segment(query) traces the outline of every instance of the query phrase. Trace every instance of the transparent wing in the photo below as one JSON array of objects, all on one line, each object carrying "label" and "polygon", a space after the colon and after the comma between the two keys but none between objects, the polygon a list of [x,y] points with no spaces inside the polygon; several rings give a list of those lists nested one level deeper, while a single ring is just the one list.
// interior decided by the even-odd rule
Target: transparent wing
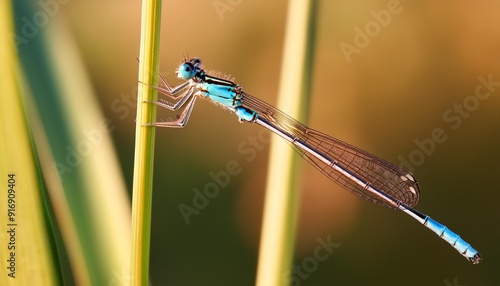
[{"label": "transparent wing", "polygon": [[[309,128],[272,106],[246,93],[242,93],[241,102],[243,106],[253,110],[268,121],[312,147],[318,150],[326,156],[335,161],[350,172],[379,190],[411,207],[417,204],[419,196],[419,190],[418,183],[410,172],[403,168],[370,153],[320,132]],[[326,176],[346,189],[374,203],[395,209],[395,207],[388,204],[365,189],[306,151],[296,146],[292,145],[299,154]]]}]

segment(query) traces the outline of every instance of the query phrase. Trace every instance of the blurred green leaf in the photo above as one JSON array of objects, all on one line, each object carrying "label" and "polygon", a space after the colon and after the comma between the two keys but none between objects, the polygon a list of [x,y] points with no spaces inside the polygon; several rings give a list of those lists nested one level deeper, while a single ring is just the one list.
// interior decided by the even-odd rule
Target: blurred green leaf
[{"label": "blurred green leaf", "polygon": [[[29,121],[33,127],[34,137],[49,195],[65,246],[59,245],[60,249],[66,249],[71,267],[72,274],[77,284],[84,285],[127,284],[130,247],[130,209],[125,186],[110,136],[114,129],[113,123],[102,115],[74,41],[66,29],[64,18],[51,16],[47,9],[43,9],[34,1],[16,1],[15,6],[17,35],[27,40],[18,44],[20,59],[33,95],[26,98],[29,106]],[[41,26],[39,21],[43,15],[48,22]]]},{"label": "blurred green leaf", "polygon": [[0,174],[2,179],[3,189],[0,207],[2,230],[0,236],[0,243],[3,249],[0,253],[2,264],[0,268],[0,279],[3,285],[53,285],[62,284],[57,275],[57,257],[53,256],[50,243],[52,232],[51,228],[45,219],[45,207],[42,196],[43,182],[37,172],[37,165],[32,138],[28,126],[21,93],[26,91],[15,52],[14,42],[5,35],[13,35],[12,9],[10,1],[1,1],[0,6],[0,59],[0,84],[2,91],[0,110]]}]

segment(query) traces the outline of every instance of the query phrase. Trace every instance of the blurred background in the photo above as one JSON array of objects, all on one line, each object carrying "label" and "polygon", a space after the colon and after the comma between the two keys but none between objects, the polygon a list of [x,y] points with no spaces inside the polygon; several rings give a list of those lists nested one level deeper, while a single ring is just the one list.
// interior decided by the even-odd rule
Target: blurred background
[{"label": "blurred background", "polygon": [[[318,1],[318,7],[309,126],[410,169],[419,181],[422,193],[417,208],[455,231],[480,252],[485,261],[474,267],[434,234],[403,214],[369,203],[339,188],[306,163],[302,165],[300,214],[293,273],[282,275],[294,285],[500,285],[497,269],[500,265],[499,201],[500,119],[500,29],[498,23],[499,1],[335,1]],[[255,280],[270,134],[257,126],[238,122],[236,116],[206,101],[199,100],[185,129],[157,129],[150,276],[153,285],[253,285]],[[160,71],[172,85],[180,84],[174,73],[182,58],[199,57],[207,70],[217,70],[232,76],[248,93],[274,105],[279,83],[287,1],[241,0],[188,1],[163,1]],[[32,12],[17,11],[15,21],[21,27],[39,11],[47,11],[41,3],[51,2],[55,5],[37,37],[46,29],[61,29],[71,38],[102,113],[101,118],[114,127],[105,135],[113,141],[129,201],[131,197],[132,182],[141,2],[137,1],[46,1],[35,2]],[[158,119],[172,117],[177,113],[158,111]],[[314,257],[319,246],[321,254],[328,253],[322,261]],[[29,41],[20,45],[26,55],[31,47]],[[57,46],[52,46],[54,56],[58,54]],[[325,242],[335,246],[325,250]],[[201,195],[206,190],[211,198]]]}]

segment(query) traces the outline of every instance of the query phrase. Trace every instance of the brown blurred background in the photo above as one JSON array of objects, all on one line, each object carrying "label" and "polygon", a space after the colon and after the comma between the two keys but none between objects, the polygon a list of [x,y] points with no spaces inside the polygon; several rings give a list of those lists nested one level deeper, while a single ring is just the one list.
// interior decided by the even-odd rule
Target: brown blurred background
[{"label": "brown blurred background", "polygon": [[[303,186],[294,266],[308,267],[307,275],[283,275],[302,285],[499,285],[497,270],[500,265],[499,201],[500,119],[500,26],[498,22],[499,1],[337,1],[319,0],[309,126],[412,169],[420,183],[421,191],[418,209],[451,228],[474,246],[485,259],[480,265],[472,266],[443,241],[403,214],[370,204],[346,192],[305,164],[300,179]],[[269,135],[257,126],[238,123],[235,116],[205,101],[198,101],[186,129],[157,129],[151,257],[151,281],[156,285],[252,285],[255,279]],[[190,1],[163,1],[160,72],[173,84],[178,84],[174,71],[184,57],[199,56],[208,70],[214,69],[232,75],[245,91],[274,105],[278,89],[287,1],[241,0]],[[135,106],[139,49],[140,1],[108,1],[71,1],[61,6],[57,17],[65,20],[77,43],[105,115],[117,127],[112,133],[129,189],[132,181]],[[211,175],[225,171],[229,162],[236,162],[241,169],[209,202],[186,220],[179,210],[180,205],[193,207],[195,193],[216,182]],[[340,244],[324,261],[308,264],[320,239]],[[489,78],[494,84],[479,88],[481,96],[475,90]],[[168,112],[159,112],[159,118],[173,115]]]}]

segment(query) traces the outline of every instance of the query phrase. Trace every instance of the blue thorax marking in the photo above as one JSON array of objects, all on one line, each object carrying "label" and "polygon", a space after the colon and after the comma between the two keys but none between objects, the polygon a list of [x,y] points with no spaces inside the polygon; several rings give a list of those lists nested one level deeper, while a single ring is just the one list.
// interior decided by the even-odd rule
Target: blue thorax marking
[{"label": "blue thorax marking", "polygon": [[241,106],[241,87],[231,81],[207,75],[204,73],[198,73],[195,78],[199,80],[198,89],[203,92],[205,96],[218,103],[234,111],[241,121],[254,121],[256,114],[256,112],[245,107]]},{"label": "blue thorax marking", "polygon": [[257,117],[257,112],[241,105],[241,98],[244,96],[239,85],[229,80],[224,79],[209,75],[201,68],[201,61],[195,58],[182,64],[177,71],[177,76],[185,80],[191,80],[196,84],[196,88],[205,96],[231,110],[239,117],[240,121],[246,121],[253,122]]}]

